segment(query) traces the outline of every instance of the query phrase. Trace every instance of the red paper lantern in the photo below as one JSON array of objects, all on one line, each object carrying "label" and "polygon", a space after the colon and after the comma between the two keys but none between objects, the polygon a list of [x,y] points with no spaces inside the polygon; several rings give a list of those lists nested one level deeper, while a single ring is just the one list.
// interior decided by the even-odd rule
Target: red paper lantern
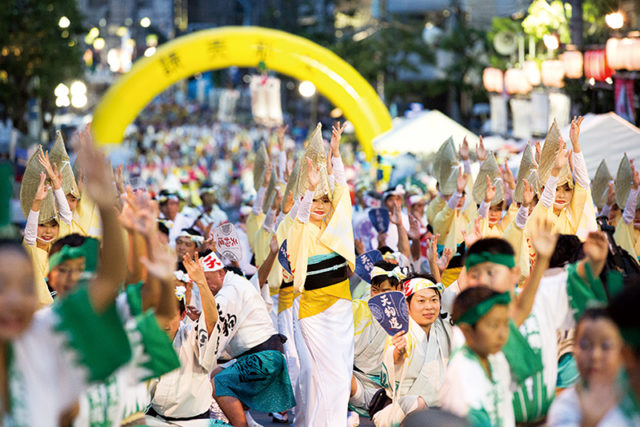
[{"label": "red paper lantern", "polygon": [[613,71],[608,65],[605,50],[593,50],[585,52],[584,61],[585,76],[588,80],[592,78],[597,81],[604,81],[612,76]]}]

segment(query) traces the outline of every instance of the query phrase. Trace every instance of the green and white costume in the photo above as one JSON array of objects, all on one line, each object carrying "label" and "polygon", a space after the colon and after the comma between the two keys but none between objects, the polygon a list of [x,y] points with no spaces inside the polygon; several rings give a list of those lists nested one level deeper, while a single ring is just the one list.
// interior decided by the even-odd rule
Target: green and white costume
[{"label": "green and white costume", "polygon": [[487,375],[477,356],[468,346],[464,345],[453,353],[448,367],[441,393],[441,404],[442,408],[459,416],[467,418],[474,427],[510,427],[515,426],[515,422],[512,402],[512,383],[509,365],[503,353],[499,352],[488,357],[491,374],[491,378]]},{"label": "green and white costume", "polygon": [[146,381],[158,377],[179,367],[180,363],[167,334],[160,328],[151,309],[143,313],[141,292],[142,282],[134,285],[130,285],[116,298],[116,307],[125,327],[133,355],[132,359],[103,382],[91,385],[79,400],[79,413],[74,422],[74,427],[92,426],[97,427],[118,425],[136,419],[142,419],[150,402]]},{"label": "green and white costume", "polygon": [[45,427],[58,425],[60,415],[72,406],[91,381],[104,381],[119,367],[125,364],[131,357],[131,347],[115,305],[98,314],[92,307],[85,281],[74,292],[50,306],[35,313],[32,323],[23,335],[11,343],[8,370],[10,401],[9,411],[4,411],[3,426]]}]

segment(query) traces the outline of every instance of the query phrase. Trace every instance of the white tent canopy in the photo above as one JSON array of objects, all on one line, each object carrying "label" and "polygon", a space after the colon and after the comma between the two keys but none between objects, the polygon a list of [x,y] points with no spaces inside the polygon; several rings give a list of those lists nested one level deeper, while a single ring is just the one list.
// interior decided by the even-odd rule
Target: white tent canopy
[{"label": "white tent canopy", "polygon": [[[640,129],[611,111],[605,114],[587,114],[581,126],[580,133],[580,145],[585,158],[587,168],[590,176],[593,177],[601,160],[604,159],[611,173],[615,177],[619,163],[625,152],[632,159],[640,159]],[[570,149],[569,134],[570,126],[566,126],[560,131]]]},{"label": "white tent canopy", "polygon": [[389,131],[375,138],[373,142],[374,151],[384,155],[396,155],[405,153],[428,154],[436,152],[443,142],[451,136],[458,147],[462,143],[463,137],[467,137],[473,151],[479,139],[476,135],[442,113],[436,110],[432,110],[420,114],[410,119],[394,122],[394,127]]}]

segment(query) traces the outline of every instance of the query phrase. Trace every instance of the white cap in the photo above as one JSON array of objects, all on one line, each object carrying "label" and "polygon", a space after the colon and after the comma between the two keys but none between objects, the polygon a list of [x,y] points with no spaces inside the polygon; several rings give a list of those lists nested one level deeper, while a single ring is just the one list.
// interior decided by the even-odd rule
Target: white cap
[{"label": "white cap", "polygon": [[200,262],[205,272],[212,272],[220,270],[224,268],[223,264],[220,260],[215,254],[216,253],[211,252],[205,257],[200,259]]}]

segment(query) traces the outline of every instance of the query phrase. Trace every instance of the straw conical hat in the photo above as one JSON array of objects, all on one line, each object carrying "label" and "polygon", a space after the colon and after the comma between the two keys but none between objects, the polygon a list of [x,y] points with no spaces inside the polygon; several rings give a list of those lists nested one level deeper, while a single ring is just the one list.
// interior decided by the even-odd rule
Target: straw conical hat
[{"label": "straw conical hat", "polygon": [[609,182],[613,179],[604,160],[603,159],[598,167],[594,177],[592,181],[592,195],[594,202],[600,211],[606,203],[607,199],[608,186]]},{"label": "straw conical hat", "polygon": [[308,169],[306,158],[310,158],[315,166],[320,170],[320,181],[314,193],[314,198],[320,198],[327,194],[331,200],[332,194],[329,182],[326,161],[325,145],[322,139],[321,132],[321,125],[319,122],[317,127],[305,146],[304,158],[300,159],[301,164],[298,179],[298,183],[296,193],[297,196],[303,196],[306,191],[309,187],[307,179]]},{"label": "straw conical hat", "polygon": [[537,192],[538,179],[537,174],[537,167],[532,146],[527,144],[520,163],[517,176],[516,187],[514,194],[514,202],[523,203],[524,179],[527,179]]},{"label": "straw conical hat", "polygon": [[475,201],[479,204],[485,199],[486,188],[487,186],[486,177],[488,176],[496,187],[496,194],[491,202],[491,206],[496,205],[504,200],[504,191],[500,171],[497,162],[493,153],[489,153],[485,161],[481,164],[479,172],[474,184],[472,193]]},{"label": "straw conical hat", "polygon": [[277,174],[275,170],[275,165],[272,168],[272,175],[266,190],[264,199],[262,207],[262,211],[266,214],[271,208],[273,204],[276,194]]},{"label": "straw conical hat", "polygon": [[[287,201],[289,193],[294,192],[297,182],[301,166],[302,160],[299,156],[296,160],[292,171],[283,193],[283,196],[281,206],[281,210],[284,211]],[[295,200],[295,194],[293,194],[294,198]]]},{"label": "straw conical hat", "polygon": [[[43,152],[40,146],[37,151],[32,155],[27,164],[21,185],[20,196],[21,207],[24,215],[27,217],[31,209],[40,181],[40,176],[41,172],[47,173],[38,160],[38,153]],[[39,224],[45,224],[53,219],[57,219],[57,214],[53,192],[50,190],[41,205],[39,213]]]},{"label": "straw conical hat", "polygon": [[80,198],[80,192],[77,185],[72,167],[70,163],[70,159],[66,150],[63,138],[62,133],[58,130],[55,141],[50,151],[49,155],[51,163],[55,163],[62,177],[62,188],[65,194],[72,194],[75,198]]},{"label": "straw conical hat", "polygon": [[630,191],[633,183],[633,173],[629,159],[625,153],[619,165],[615,180],[616,196],[616,203],[620,209],[624,209]]},{"label": "straw conical hat", "polygon": [[253,175],[254,187],[257,192],[262,185],[264,179],[266,170],[266,166],[268,159],[268,153],[266,147],[262,141],[259,145],[255,158],[254,163]]},{"label": "straw conical hat", "polygon": [[[433,176],[438,180],[440,176],[441,166],[440,159],[443,154],[447,149],[448,143],[453,145],[453,141],[452,137],[450,137],[444,141],[438,149],[436,153],[434,158],[433,171]],[[454,150],[455,152],[455,145]]]},{"label": "straw conical hat", "polygon": [[456,191],[457,177],[459,172],[458,165],[457,152],[451,136],[441,147],[436,156],[434,169],[436,173],[436,177],[438,181],[441,193],[445,195],[451,195]]}]

